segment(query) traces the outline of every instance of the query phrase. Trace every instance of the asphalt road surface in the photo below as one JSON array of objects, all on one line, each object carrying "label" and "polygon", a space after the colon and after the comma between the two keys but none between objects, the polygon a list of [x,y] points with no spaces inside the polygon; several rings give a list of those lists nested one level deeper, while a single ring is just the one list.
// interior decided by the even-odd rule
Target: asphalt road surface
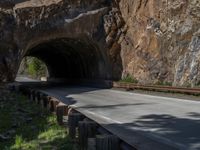
[{"label": "asphalt road surface", "polygon": [[109,89],[100,89],[84,87],[56,87],[58,88],[43,89],[42,91],[61,100],[65,103],[70,105],[90,118],[96,121],[108,130],[112,132],[130,144],[134,146],[139,150],[173,150],[177,149],[190,150],[200,150],[200,102],[180,99],[146,95]]},{"label": "asphalt road surface", "polygon": [[20,82],[42,82],[39,80],[33,79],[28,77],[22,76],[17,76],[15,80],[15,81]]}]

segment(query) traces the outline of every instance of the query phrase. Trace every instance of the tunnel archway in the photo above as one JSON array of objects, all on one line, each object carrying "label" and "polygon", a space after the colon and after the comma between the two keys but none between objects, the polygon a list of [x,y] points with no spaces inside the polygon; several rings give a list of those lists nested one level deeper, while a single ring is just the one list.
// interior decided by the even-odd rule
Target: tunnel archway
[{"label": "tunnel archway", "polygon": [[27,80],[30,79],[32,81],[46,81],[49,75],[47,67],[45,63],[39,59],[35,57],[31,57],[27,56],[28,57],[24,57],[20,64],[20,66],[18,70],[17,75],[15,80],[18,81],[20,81],[24,79],[24,80],[27,79]]},{"label": "tunnel archway", "polygon": [[27,49],[25,54],[24,57],[26,56],[30,56],[35,57],[43,61],[46,65],[48,69],[49,75],[50,78],[75,79],[79,79],[102,80],[106,80],[110,79],[110,67],[105,53],[99,50],[97,45],[96,45],[90,41],[79,39],[74,39],[62,38],[60,39],[56,39],[44,42],[31,47],[31,48]]}]

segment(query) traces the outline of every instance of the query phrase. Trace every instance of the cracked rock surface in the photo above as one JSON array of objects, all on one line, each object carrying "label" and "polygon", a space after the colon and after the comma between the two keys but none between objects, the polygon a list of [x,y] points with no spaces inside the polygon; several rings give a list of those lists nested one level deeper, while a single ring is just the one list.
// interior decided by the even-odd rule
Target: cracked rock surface
[{"label": "cracked rock surface", "polygon": [[[200,19],[200,0],[122,0],[117,0],[112,12],[112,16],[110,28],[106,27],[106,31],[109,32],[107,39],[109,45],[114,43],[119,45],[120,50],[113,50],[120,55],[122,61],[123,71],[122,76],[132,75],[141,83],[150,84],[160,82],[168,82],[177,85],[183,85],[188,86],[188,84],[193,86],[199,84],[200,78],[200,57],[199,53],[200,49],[199,45],[200,35],[199,37]],[[123,26],[117,26],[117,22],[121,23],[120,19],[123,19]],[[113,32],[115,32],[114,37],[116,38],[113,38]]]},{"label": "cracked rock surface", "polygon": [[[45,41],[60,38],[74,38],[83,37],[89,41],[93,42],[105,59],[99,65],[99,70],[111,71],[109,75],[105,75],[101,78],[108,79],[116,79],[130,75],[136,79],[141,83],[150,84],[160,82],[167,82],[175,85],[194,86],[200,83],[200,18],[200,0],[117,0],[113,1],[107,0],[76,0],[72,1],[66,0],[3,0],[0,4],[0,72],[0,80],[12,80],[15,76],[18,67],[21,60],[28,49]],[[103,63],[109,67],[105,70]]]}]

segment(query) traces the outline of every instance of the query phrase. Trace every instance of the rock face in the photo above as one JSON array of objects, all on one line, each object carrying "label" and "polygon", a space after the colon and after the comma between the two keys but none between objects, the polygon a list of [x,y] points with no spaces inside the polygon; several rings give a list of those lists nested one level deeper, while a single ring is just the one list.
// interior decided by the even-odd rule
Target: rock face
[{"label": "rock face", "polygon": [[[79,69],[75,69],[73,76],[79,72],[83,72],[81,77],[87,78],[106,79],[118,79],[124,76],[131,75],[141,83],[150,84],[160,82],[169,82],[175,85],[198,85],[200,82],[200,0],[98,0],[75,0],[71,1],[67,0],[5,0],[0,3],[0,17],[1,21],[0,28],[0,80],[12,80],[15,76],[21,60],[26,55],[33,55],[41,58],[47,62],[52,70],[55,70],[55,66],[60,64],[51,64],[49,58],[44,54],[39,53],[45,45],[47,49],[57,48],[57,52],[64,48],[60,45],[66,45],[63,47],[69,47],[77,51],[77,55],[72,56],[73,50],[68,54],[74,58],[68,63],[65,61],[69,66],[76,66],[72,68],[84,68],[83,70]],[[64,39],[56,43],[58,44],[52,44],[52,40]],[[51,58],[56,54],[52,52]],[[80,60],[75,58],[80,55]],[[71,71],[63,73],[66,75]],[[87,61],[92,59],[96,61]],[[84,49],[79,52],[80,48]],[[47,46],[51,44],[51,48]],[[84,64],[80,66],[76,64]],[[89,52],[93,57],[88,54]],[[35,49],[39,45],[40,47]]]},{"label": "rock face", "polygon": [[121,56],[123,67],[123,75],[125,76],[129,74],[133,76],[141,82],[146,84],[159,82],[170,82],[176,85],[192,85],[199,84],[200,80],[200,29],[200,0],[127,0],[117,0],[117,9],[121,15],[120,17],[114,16],[118,18],[123,18],[124,23],[123,28],[119,29],[122,31],[121,37],[114,41],[121,45]]},{"label": "rock face", "polygon": [[105,41],[105,36],[103,26],[103,17],[108,11],[110,6],[110,2],[105,0],[100,0],[96,1],[90,0],[75,0],[71,1],[61,0],[25,0],[17,1],[5,1],[0,3],[1,24],[0,29],[1,36],[0,43],[1,52],[0,65],[0,81],[10,81],[14,79],[21,61],[24,56],[34,56],[39,58],[46,63],[52,78],[72,78],[107,79],[112,79],[112,69],[110,60],[107,54],[107,47]]}]

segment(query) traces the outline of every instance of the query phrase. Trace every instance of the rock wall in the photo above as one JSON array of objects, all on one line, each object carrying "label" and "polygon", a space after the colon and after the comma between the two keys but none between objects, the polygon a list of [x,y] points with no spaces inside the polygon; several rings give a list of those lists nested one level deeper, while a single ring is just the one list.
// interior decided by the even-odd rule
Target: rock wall
[{"label": "rock wall", "polygon": [[[56,58],[57,50],[62,58],[63,62],[67,63],[67,57],[69,57],[68,61],[70,60],[69,64],[76,64],[77,66],[70,66],[74,71],[78,67],[84,70],[82,66],[90,71],[90,78],[111,79],[112,74],[110,70],[112,70],[109,64],[110,60],[107,56],[107,48],[105,42],[105,36],[103,28],[103,16],[107,13],[110,8],[110,2],[106,0],[99,0],[95,1],[91,0],[74,0],[72,1],[64,0],[5,0],[0,3],[0,11],[2,23],[0,27],[0,34],[2,34],[0,41],[0,48],[2,49],[0,55],[0,81],[9,81],[14,80],[17,71],[19,67],[20,63],[24,56],[31,53],[33,56],[32,50],[40,45],[44,48],[45,43],[50,43],[51,47],[45,46],[51,49],[55,49],[55,55],[54,59],[50,58],[54,56],[53,52],[45,57],[44,54],[37,54],[38,57],[42,57],[48,61],[52,65],[51,68],[60,68],[54,66],[53,62],[57,61],[59,62],[61,58]],[[60,45],[53,46],[52,41],[59,41]],[[68,55],[67,49],[70,50],[71,58]],[[65,48],[66,50],[66,56],[62,54]],[[84,62],[78,66],[78,65],[77,62]],[[54,74],[59,71],[53,70]],[[93,56],[93,60],[88,58]],[[77,57],[74,57],[76,52]],[[98,61],[93,63],[94,60]],[[75,60],[77,58],[80,60]],[[49,61],[52,60],[52,63]],[[87,73],[88,77],[89,73]]]},{"label": "rock wall", "polygon": [[[0,3],[1,9],[1,19],[0,32],[0,38],[1,48],[13,57],[16,55],[16,49],[21,49],[17,53],[26,53],[26,49],[32,45],[37,45],[40,41],[45,40],[51,37],[62,37],[79,36],[84,34],[89,36],[92,40],[96,41],[99,48],[108,60],[111,66],[112,79],[117,79],[131,75],[141,83],[147,84],[166,83],[171,83],[174,85],[194,86],[200,84],[200,0],[109,0],[76,0],[72,1],[64,0],[23,0],[13,1],[5,0]],[[12,60],[9,55],[7,58],[3,58],[0,67],[1,70],[11,68],[9,61],[19,61],[22,59]],[[9,44],[10,48],[2,48],[9,45],[5,41],[13,43]],[[1,73],[0,78],[10,73]],[[76,34],[69,34],[69,30]],[[2,57],[7,55],[0,55]]]},{"label": "rock wall", "polygon": [[13,32],[15,27],[15,23],[14,18],[12,14],[12,11],[6,9],[6,11],[0,11],[0,81],[3,80],[4,82],[5,78],[7,80],[11,80],[14,78],[15,70],[14,72],[16,66],[14,65],[18,62],[17,57],[18,57],[17,54],[18,53],[17,46],[14,42],[13,37]]},{"label": "rock wall", "polygon": [[142,83],[145,83],[170,82],[176,85],[197,85],[200,81],[200,33],[200,0],[115,0],[116,4],[113,10],[114,12],[116,8],[121,16],[116,18],[123,18],[124,23],[123,28],[117,28],[123,32],[115,42],[120,45],[120,50],[116,50],[116,52],[120,52],[123,65],[123,76],[131,75]]}]

